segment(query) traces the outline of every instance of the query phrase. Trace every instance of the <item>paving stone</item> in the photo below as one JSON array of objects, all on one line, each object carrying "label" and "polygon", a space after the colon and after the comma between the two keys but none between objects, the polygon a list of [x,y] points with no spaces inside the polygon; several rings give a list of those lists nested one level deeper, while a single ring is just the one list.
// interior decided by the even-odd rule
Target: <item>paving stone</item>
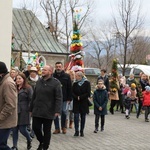
[{"label": "paving stone", "polygon": [[[135,113],[131,113],[130,119],[126,119],[124,115],[119,112],[115,112],[114,116],[110,114],[106,115],[105,124],[105,128],[104,132],[98,131],[98,133],[93,133],[94,129],[94,119],[95,121],[94,115],[92,110],[89,115],[87,115],[85,130],[84,132],[85,136],[83,137],[74,137],[74,129],[67,129],[67,134],[62,134],[54,135],[52,134],[51,140],[51,144],[49,150],[149,150],[150,148],[150,122],[145,122],[143,113],[137,120]],[[26,140],[21,134],[19,137],[18,146],[19,150],[26,150]],[[32,144],[32,149],[30,150],[36,150],[38,146],[38,141],[34,137]],[[12,138],[10,135],[8,142],[9,146],[12,146]],[[53,124],[52,131],[53,132],[54,130],[54,126]]]}]

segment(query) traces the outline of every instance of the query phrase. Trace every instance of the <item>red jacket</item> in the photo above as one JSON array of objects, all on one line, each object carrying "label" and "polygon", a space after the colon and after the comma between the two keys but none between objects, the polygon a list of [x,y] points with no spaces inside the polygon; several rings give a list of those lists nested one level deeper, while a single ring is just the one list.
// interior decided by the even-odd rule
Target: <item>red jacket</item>
[{"label": "red jacket", "polygon": [[144,91],[143,94],[143,106],[150,106],[150,92]]}]

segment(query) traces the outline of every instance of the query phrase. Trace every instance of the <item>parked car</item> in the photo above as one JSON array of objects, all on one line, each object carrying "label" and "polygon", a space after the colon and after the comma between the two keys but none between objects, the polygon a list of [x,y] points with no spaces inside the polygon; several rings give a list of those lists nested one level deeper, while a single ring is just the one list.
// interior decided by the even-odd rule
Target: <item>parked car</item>
[{"label": "parked car", "polygon": [[100,74],[100,69],[98,68],[85,68],[83,69],[86,76],[87,75],[94,75],[99,76]]},{"label": "parked car", "polygon": [[[150,66],[148,65],[133,64],[128,64],[130,65],[126,65],[125,74],[126,78],[127,77],[131,74],[134,74],[135,77],[139,77],[139,74],[142,72],[149,76],[150,76]],[[119,64],[118,67],[118,73],[121,74],[122,74],[122,69],[123,65],[121,64]]]}]

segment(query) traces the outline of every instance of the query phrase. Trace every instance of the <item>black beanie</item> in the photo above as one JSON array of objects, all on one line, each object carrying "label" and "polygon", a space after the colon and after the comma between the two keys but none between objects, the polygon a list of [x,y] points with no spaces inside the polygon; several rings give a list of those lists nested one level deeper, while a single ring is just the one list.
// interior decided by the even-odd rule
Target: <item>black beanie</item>
[{"label": "black beanie", "polygon": [[5,73],[9,72],[8,71],[8,70],[5,63],[0,61],[0,74]]}]

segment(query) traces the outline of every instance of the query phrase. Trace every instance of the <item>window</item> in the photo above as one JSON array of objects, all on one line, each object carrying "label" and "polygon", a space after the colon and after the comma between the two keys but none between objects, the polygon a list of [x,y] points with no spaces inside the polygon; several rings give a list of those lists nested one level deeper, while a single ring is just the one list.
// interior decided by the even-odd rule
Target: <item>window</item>
[{"label": "window", "polygon": [[[123,75],[128,76],[129,76],[131,71],[131,68],[125,68],[125,74]],[[119,74],[123,74],[122,68],[118,68],[118,72]]]},{"label": "window", "polygon": [[100,75],[100,69],[96,68],[86,68],[84,69],[85,75]]},{"label": "window", "polygon": [[135,68],[134,69],[133,74],[135,75],[139,75],[142,71],[142,70]]},{"label": "window", "polygon": [[85,74],[90,75],[91,75],[95,74],[93,69],[85,69]]}]

